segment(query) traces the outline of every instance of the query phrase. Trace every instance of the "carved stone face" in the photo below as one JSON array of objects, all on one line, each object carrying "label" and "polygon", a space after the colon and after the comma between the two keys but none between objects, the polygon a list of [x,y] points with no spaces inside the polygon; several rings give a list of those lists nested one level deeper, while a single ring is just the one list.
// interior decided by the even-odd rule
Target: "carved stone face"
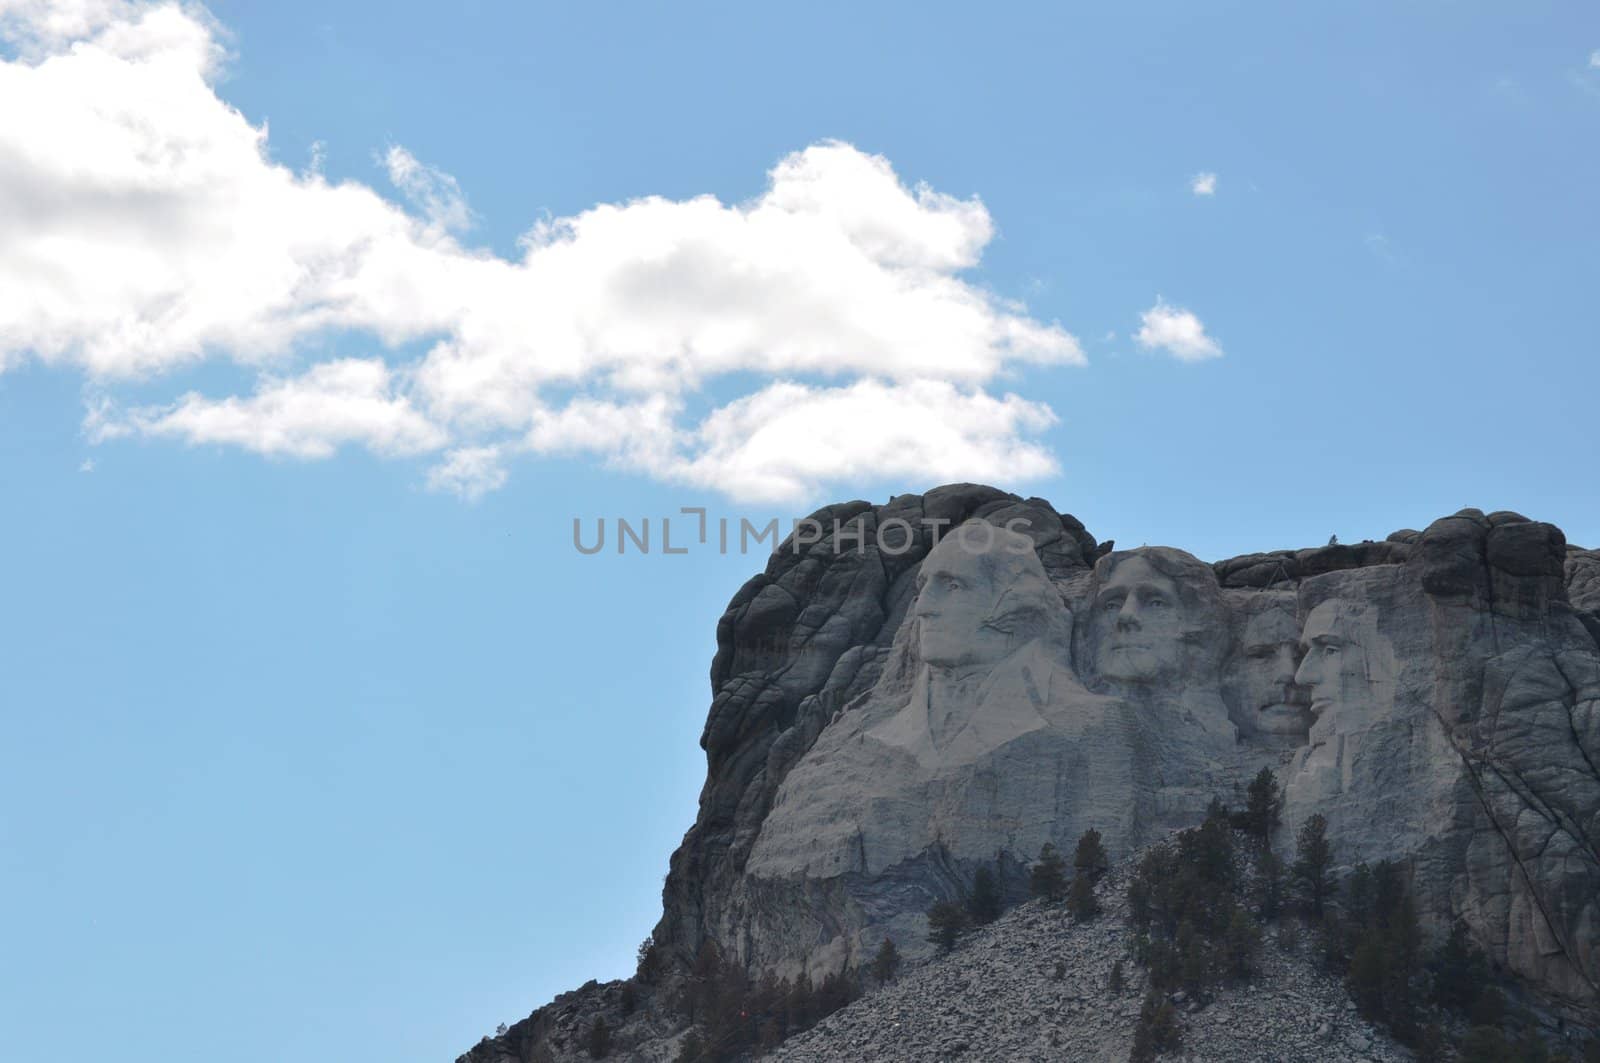
[{"label": "carved stone face", "polygon": [[1274,608],[1253,617],[1245,628],[1242,649],[1246,709],[1252,714],[1249,721],[1256,732],[1283,737],[1305,739],[1312,723],[1304,694],[1295,684],[1295,675],[1300,662],[1299,627],[1291,610]]},{"label": "carved stone face", "polygon": [[1303,657],[1294,680],[1308,692],[1310,713],[1320,722],[1331,712],[1335,714],[1336,730],[1351,731],[1371,723],[1376,717],[1379,705],[1374,683],[1382,678],[1374,674],[1370,661],[1373,648],[1366,643],[1377,635],[1361,607],[1333,598],[1315,607],[1307,617],[1300,640]]},{"label": "carved stone face", "polygon": [[992,665],[1004,659],[1039,631],[1027,618],[1038,613],[1052,592],[1027,537],[1001,529],[992,529],[987,536],[962,536],[959,530],[942,538],[923,562],[918,577],[918,594],[911,611],[919,626],[918,653],[923,662],[937,667],[964,669]]},{"label": "carved stone face", "polygon": [[1101,586],[1092,605],[1098,652],[1096,667],[1099,674],[1108,679],[1136,683],[1151,683],[1174,676],[1182,669],[1183,655],[1180,640],[1185,632],[1181,598],[1176,583],[1141,557],[1131,557],[1120,562]]}]

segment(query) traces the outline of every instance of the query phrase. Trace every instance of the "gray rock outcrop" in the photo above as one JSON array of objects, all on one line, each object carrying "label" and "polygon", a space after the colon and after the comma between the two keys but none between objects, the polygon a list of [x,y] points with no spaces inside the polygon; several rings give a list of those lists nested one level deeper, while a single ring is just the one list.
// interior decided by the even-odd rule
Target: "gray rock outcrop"
[{"label": "gray rock outcrop", "polygon": [[697,819],[672,859],[654,942],[673,970],[685,971],[708,941],[753,972],[821,974],[864,965],[886,935],[912,960],[928,955],[922,914],[934,900],[958,898],[978,865],[996,866],[1011,900],[1025,893],[1024,867],[1047,841],[1064,850],[1090,825],[1099,829],[1114,860],[1172,829],[1197,822],[1211,796],[1236,794],[1261,766],[1273,766],[1286,786],[1288,825],[1323,814],[1341,866],[1387,858],[1404,864],[1426,931],[1439,936],[1460,919],[1491,959],[1552,1007],[1594,1024],[1600,1007],[1600,553],[1568,546],[1559,528],[1511,513],[1468,510],[1376,542],[1268,552],[1206,564],[1173,547],[1112,551],[1047,503],[973,485],[954,485],[876,505],[856,501],[819,510],[736,595],[719,623],[711,708],[702,738],[708,769]]}]

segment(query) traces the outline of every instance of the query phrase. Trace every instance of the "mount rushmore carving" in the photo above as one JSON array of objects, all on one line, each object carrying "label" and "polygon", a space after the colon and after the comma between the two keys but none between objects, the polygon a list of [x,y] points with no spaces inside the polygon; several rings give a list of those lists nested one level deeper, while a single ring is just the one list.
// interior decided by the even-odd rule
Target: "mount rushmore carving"
[{"label": "mount rushmore carving", "polygon": [[700,815],[673,859],[655,942],[684,965],[707,940],[751,969],[820,974],[863,963],[885,935],[912,955],[925,948],[923,913],[933,901],[957,897],[978,864],[999,865],[1003,887],[1020,896],[1024,866],[1048,841],[1063,849],[1094,826],[1114,857],[1201,817],[1212,796],[1231,797],[1264,765],[1285,784],[1285,847],[1295,826],[1314,813],[1325,816],[1340,862],[1401,860],[1429,930],[1440,935],[1459,919],[1494,960],[1556,1003],[1594,1015],[1600,964],[1600,555],[1568,546],[1559,529],[1509,513],[1464,512],[1378,542],[1252,555],[1209,565],[1171,546],[1111,551],[1047,503],[972,485],[956,485],[874,506],[861,502],[825,508],[812,519],[849,534],[784,545],[737,595],[719,625]]}]

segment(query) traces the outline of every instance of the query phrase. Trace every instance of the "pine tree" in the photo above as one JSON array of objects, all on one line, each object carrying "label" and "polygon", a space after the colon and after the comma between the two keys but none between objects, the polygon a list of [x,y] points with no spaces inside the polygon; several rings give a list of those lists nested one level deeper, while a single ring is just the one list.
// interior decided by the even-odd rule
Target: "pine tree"
[{"label": "pine tree", "polygon": [[1090,828],[1080,838],[1077,844],[1074,857],[1074,870],[1076,875],[1081,876],[1087,875],[1092,881],[1098,879],[1109,868],[1109,860],[1103,845],[1100,833],[1095,828]]},{"label": "pine tree", "polygon": [[814,1012],[815,1003],[812,983],[807,973],[802,971],[788,991],[784,1001],[785,1022],[790,1030],[804,1030],[817,1021]]},{"label": "pine tree", "polygon": [[1485,958],[1472,942],[1464,922],[1456,922],[1446,941],[1438,950],[1431,964],[1434,1001],[1440,1006],[1465,1016],[1470,1014],[1489,973]]},{"label": "pine tree", "polygon": [[883,941],[873,960],[872,973],[877,982],[884,984],[894,979],[900,964],[900,957],[893,941],[886,937]]},{"label": "pine tree", "polygon": [[1175,1010],[1163,994],[1152,992],[1145,997],[1136,1028],[1130,1058],[1131,1063],[1145,1063],[1164,1053],[1174,1051],[1181,1046],[1181,1034]]},{"label": "pine tree", "polygon": [[1266,846],[1274,829],[1281,820],[1283,800],[1275,774],[1268,767],[1263,767],[1250,784],[1247,793],[1247,804],[1243,819],[1244,830],[1260,845]]},{"label": "pine tree", "polygon": [[1284,892],[1284,870],[1282,860],[1269,849],[1262,849],[1258,863],[1260,882],[1260,893],[1259,916],[1267,922],[1276,919],[1282,909]]},{"label": "pine tree", "polygon": [[681,991],[682,1010],[691,1024],[703,1021],[713,999],[717,994],[723,966],[721,955],[715,944],[708,940],[702,944],[688,978]]},{"label": "pine tree", "polygon": [[1065,863],[1063,858],[1053,845],[1047,842],[1041,849],[1038,860],[1030,872],[1030,891],[1033,896],[1052,903],[1058,902],[1066,892]]},{"label": "pine tree", "polygon": [[1511,1045],[1499,1029],[1488,1026],[1475,1026],[1469,1030],[1458,1047],[1460,1063],[1501,1063],[1514,1058]]},{"label": "pine tree", "polygon": [[1382,1015],[1384,978],[1384,958],[1379,940],[1374,933],[1367,932],[1353,950],[1346,979],[1348,989],[1361,1014],[1370,1020],[1380,1019]]},{"label": "pine tree", "polygon": [[1292,870],[1293,877],[1312,913],[1321,917],[1325,903],[1334,888],[1331,876],[1332,848],[1326,837],[1326,820],[1321,814],[1314,814],[1302,825],[1297,838],[1297,857]]},{"label": "pine tree", "polygon": [[1180,925],[1174,940],[1178,965],[1178,976],[1183,989],[1193,996],[1199,997],[1210,981],[1210,951],[1207,944],[1191,922],[1186,921]]},{"label": "pine tree", "polygon": [[993,872],[986,866],[981,866],[975,874],[972,891],[967,902],[967,910],[974,924],[981,925],[993,922],[1001,913],[1001,900]]},{"label": "pine tree", "polygon": [[706,1048],[704,1040],[698,1032],[691,1029],[680,1042],[678,1054],[675,1058],[675,1063],[701,1063],[706,1057]]},{"label": "pine tree", "polygon": [[1081,871],[1073,880],[1067,899],[1067,907],[1076,920],[1089,921],[1099,914],[1100,908],[1093,887],[1090,874]]},{"label": "pine tree", "polygon": [[636,955],[636,980],[643,984],[651,984],[660,972],[661,965],[659,948],[654,944],[653,935],[644,939],[638,947]]},{"label": "pine tree", "polygon": [[1255,958],[1260,949],[1261,929],[1243,908],[1235,908],[1227,928],[1224,946],[1227,967],[1231,976],[1241,980],[1249,978],[1252,972]]},{"label": "pine tree", "polygon": [[968,924],[967,912],[961,907],[949,901],[941,901],[934,904],[926,913],[929,927],[928,940],[938,946],[942,952],[947,952],[952,949],[960,933]]}]

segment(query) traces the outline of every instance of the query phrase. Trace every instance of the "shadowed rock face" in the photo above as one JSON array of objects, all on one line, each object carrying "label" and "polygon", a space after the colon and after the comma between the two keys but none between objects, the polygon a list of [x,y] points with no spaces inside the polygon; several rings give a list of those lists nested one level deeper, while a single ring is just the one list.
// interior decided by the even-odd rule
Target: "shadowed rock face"
[{"label": "shadowed rock face", "polygon": [[853,501],[817,512],[818,542],[784,542],[719,621],[711,709],[702,739],[709,767],[697,818],[672,860],[655,940],[681,970],[707,940],[755,970],[815,974],[864,963],[886,935],[911,957],[926,952],[923,913],[933,900],[959,897],[979,864],[999,865],[1002,889],[1020,897],[1026,868],[1047,840],[1066,850],[1091,825],[1115,859],[1165,830],[1198,822],[1210,797],[1235,795],[1263,765],[1276,770],[1288,798],[1279,849],[1311,813],[1325,815],[1338,862],[1402,860],[1427,929],[1440,934],[1461,918],[1493,959],[1557,1005],[1600,1019],[1600,553],[1568,547],[1559,529],[1515,514],[1468,510],[1376,542],[1257,554],[1208,565],[1173,547],[1102,550],[1080,522],[1045,503],[974,485],[954,485],[876,505]]}]

